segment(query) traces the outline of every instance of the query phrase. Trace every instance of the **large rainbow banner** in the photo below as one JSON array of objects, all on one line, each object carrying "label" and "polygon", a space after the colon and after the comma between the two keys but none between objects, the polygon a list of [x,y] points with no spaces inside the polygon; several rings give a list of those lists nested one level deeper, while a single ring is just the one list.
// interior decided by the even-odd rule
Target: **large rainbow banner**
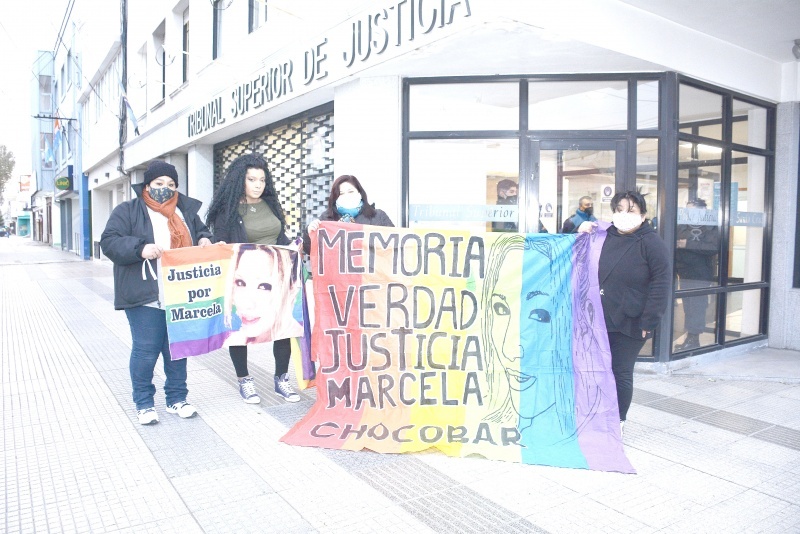
[{"label": "large rainbow banner", "polygon": [[558,466],[634,473],[622,447],[615,386],[596,273],[604,233],[572,235],[496,233],[478,234],[454,230],[414,230],[324,222],[311,240],[315,315],[311,349],[318,362],[317,378],[318,397],[310,412],[281,439],[288,444],[352,450],[368,449],[382,453],[406,453],[434,447],[453,457],[477,454],[491,459]]},{"label": "large rainbow banner", "polygon": [[189,247],[165,251],[161,259],[161,279],[163,287],[171,356],[173,360],[205,354],[224,346],[263,343],[279,339],[303,337],[308,327],[308,320],[304,315],[303,282],[300,254],[296,248],[248,244],[219,244],[205,247]]}]

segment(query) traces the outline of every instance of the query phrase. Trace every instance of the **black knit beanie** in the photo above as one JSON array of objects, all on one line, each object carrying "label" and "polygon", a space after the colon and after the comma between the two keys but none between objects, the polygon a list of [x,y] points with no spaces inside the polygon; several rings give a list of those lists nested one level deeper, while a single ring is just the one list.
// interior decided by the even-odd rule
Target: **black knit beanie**
[{"label": "black knit beanie", "polygon": [[178,176],[176,168],[170,164],[160,160],[154,160],[149,164],[147,169],[144,174],[144,185],[148,185],[153,180],[162,176],[170,177],[174,180],[176,187],[178,184]]}]

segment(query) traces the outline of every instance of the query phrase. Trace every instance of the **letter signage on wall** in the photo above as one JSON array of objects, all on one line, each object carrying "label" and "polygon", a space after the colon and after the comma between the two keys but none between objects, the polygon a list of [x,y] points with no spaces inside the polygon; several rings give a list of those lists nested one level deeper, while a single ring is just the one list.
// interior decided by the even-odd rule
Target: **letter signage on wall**
[{"label": "letter signage on wall", "polygon": [[455,21],[469,17],[472,13],[469,0],[394,0],[385,8],[364,14],[336,28],[330,36],[324,36],[303,50],[298,50],[278,60],[270,62],[256,73],[191,111],[187,117],[187,135],[190,139],[225,123],[227,118],[238,119],[265,109],[293,95],[313,89],[316,84],[342,78],[374,64],[392,47],[403,49],[418,44],[422,37],[452,25]]}]

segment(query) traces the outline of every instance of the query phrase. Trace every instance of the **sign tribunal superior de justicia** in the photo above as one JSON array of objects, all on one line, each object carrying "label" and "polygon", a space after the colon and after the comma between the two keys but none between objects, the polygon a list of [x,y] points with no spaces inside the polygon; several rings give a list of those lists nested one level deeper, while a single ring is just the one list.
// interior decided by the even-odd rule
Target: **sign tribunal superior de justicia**
[{"label": "sign tribunal superior de justicia", "polygon": [[[369,14],[365,14],[353,20],[349,29],[332,36],[333,44],[325,36],[301,53],[302,57],[288,58],[274,62],[247,80],[236,85],[225,95],[217,96],[187,116],[188,137],[193,137],[225,123],[228,113],[231,118],[242,117],[253,111],[275,103],[290,94],[298,94],[308,91],[314,83],[324,79],[338,79],[366,67],[370,59],[380,57],[390,46],[401,47],[412,42],[419,36],[432,33],[472,14],[469,0],[396,0],[391,6]],[[295,91],[296,65],[302,64],[302,87]],[[329,68],[337,70],[338,76],[331,76]],[[336,61],[336,51],[340,52],[341,62]]]}]

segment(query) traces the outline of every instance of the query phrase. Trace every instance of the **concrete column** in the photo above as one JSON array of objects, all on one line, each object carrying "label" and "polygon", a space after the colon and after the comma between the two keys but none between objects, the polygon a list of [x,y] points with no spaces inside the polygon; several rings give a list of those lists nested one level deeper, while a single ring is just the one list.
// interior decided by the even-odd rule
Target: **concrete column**
[{"label": "concrete column", "polygon": [[769,345],[775,348],[800,350],[800,331],[796,324],[796,311],[800,305],[800,289],[792,288],[795,263],[795,243],[798,189],[798,148],[800,144],[800,102],[787,102],[778,105],[777,114],[773,223],[769,329]]},{"label": "concrete column", "polygon": [[166,161],[175,167],[179,178],[178,183],[178,191],[186,195],[187,193],[188,182],[187,177],[187,169],[188,165],[187,160],[188,159],[186,155],[181,153],[174,153],[165,158]]},{"label": "concrete column", "polygon": [[213,145],[194,145],[189,147],[188,154],[187,171],[187,195],[200,201],[204,204],[199,213],[200,217],[204,219],[211,202],[213,194]]},{"label": "concrete column", "polygon": [[338,87],[335,92],[335,177],[344,174],[354,175],[359,179],[368,195],[369,201],[387,213],[394,223],[399,226],[402,201],[401,181],[402,173],[402,89],[401,78],[394,76],[380,77],[363,77]]}]

